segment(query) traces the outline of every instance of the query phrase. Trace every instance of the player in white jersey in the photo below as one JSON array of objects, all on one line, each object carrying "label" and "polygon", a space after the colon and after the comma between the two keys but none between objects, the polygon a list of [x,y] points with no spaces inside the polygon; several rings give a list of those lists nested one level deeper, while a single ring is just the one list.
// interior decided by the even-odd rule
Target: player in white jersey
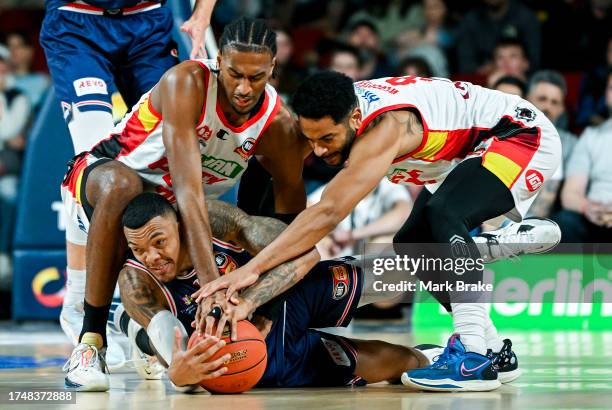
[{"label": "player in white jersey", "polygon": [[[88,234],[86,253],[87,273],[84,307],[85,315],[76,353],[90,359],[106,346],[105,327],[112,296],[126,246],[121,235],[120,216],[129,201],[144,190],[155,190],[175,202],[186,228],[185,239],[192,247],[191,255],[201,284],[218,277],[211,246],[211,236],[204,196],[216,197],[234,185],[242,174],[249,158],[255,155],[261,156],[262,163],[273,177],[276,211],[281,216],[295,214],[305,207],[305,194],[301,175],[303,159],[308,150],[288,110],[282,104],[275,90],[266,83],[273,73],[276,49],[275,34],[263,21],[243,18],[226,26],[220,41],[221,51],[216,61],[187,61],[169,70],[151,91],[144,95],[107,139],[73,159],[62,185],[62,196],[69,218]],[[67,370],[66,386],[84,390],[108,390],[108,377],[92,359],[71,361],[79,366]],[[160,273],[172,267],[159,265]]]},{"label": "player in white jersey", "polygon": [[[476,259],[481,257],[468,231],[487,220],[505,213],[516,221],[522,218],[544,181],[552,176],[559,165],[561,152],[559,136],[547,118],[530,103],[520,98],[467,83],[435,78],[405,77],[385,78],[355,83],[341,73],[323,72],[310,77],[297,89],[293,102],[301,128],[317,155],[329,164],[344,167],[328,185],[319,203],[303,211],[279,237],[246,265],[202,288],[198,296],[203,297],[222,287],[228,287],[228,294],[250,284],[263,272],[308,250],[332,230],[385,175],[394,183],[425,185],[409,218],[394,238],[396,252],[406,254],[407,250],[398,244],[448,244],[442,256]],[[491,322],[481,293],[449,291],[433,295],[452,312],[455,330],[443,355],[431,367],[406,373],[404,383],[428,390],[491,390],[499,386],[498,371],[508,380],[517,377],[516,359],[508,343],[504,345]],[[462,280],[482,283],[482,270],[474,268],[463,273]],[[453,272],[450,277],[440,277],[455,283],[458,277]]]}]

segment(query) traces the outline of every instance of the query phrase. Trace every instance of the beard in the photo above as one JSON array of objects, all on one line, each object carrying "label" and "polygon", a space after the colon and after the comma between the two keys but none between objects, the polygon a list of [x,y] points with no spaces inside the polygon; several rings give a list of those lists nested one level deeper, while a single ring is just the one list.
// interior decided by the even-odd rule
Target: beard
[{"label": "beard", "polygon": [[339,152],[340,156],[340,161],[338,165],[334,165],[326,164],[330,167],[339,169],[344,168],[344,165],[348,159],[356,136],[356,131],[347,126],[347,135],[345,143],[342,147]]}]

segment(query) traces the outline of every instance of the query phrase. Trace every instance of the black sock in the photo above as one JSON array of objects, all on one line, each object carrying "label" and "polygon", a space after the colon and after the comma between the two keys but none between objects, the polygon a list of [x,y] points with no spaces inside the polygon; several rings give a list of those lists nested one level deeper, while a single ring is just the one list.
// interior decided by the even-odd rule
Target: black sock
[{"label": "black sock", "polygon": [[136,343],[139,349],[146,354],[150,356],[155,356],[155,353],[151,347],[150,340],[144,328],[141,328],[138,332],[136,336]]},{"label": "black sock", "polygon": [[107,347],[106,326],[111,304],[100,307],[91,306],[85,299],[84,304],[84,315],[83,326],[79,337],[79,341],[81,340],[84,334],[88,332],[100,334],[102,338],[104,347]]}]

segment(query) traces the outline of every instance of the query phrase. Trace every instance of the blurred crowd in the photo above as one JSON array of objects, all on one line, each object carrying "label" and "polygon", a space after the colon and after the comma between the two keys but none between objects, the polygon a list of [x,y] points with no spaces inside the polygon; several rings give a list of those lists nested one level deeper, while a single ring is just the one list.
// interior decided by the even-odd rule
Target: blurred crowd
[{"label": "blurred crowd", "polygon": [[[449,77],[520,95],[532,102],[557,126],[562,139],[564,163],[553,179],[547,182],[530,212],[535,215],[550,217],[560,222],[565,242],[612,242],[612,118],[612,0],[560,0],[556,1],[484,0],[447,1],[443,0],[250,0],[219,0],[213,14],[212,27],[218,35],[225,24],[240,15],[266,18],[276,30],[278,46],[276,74],[272,82],[287,103],[300,81],[307,75],[321,69],[341,71],[355,80],[404,75]],[[10,250],[20,171],[29,129],[43,100],[49,81],[38,39],[44,4],[41,0],[27,1],[30,9],[24,10],[24,2],[8,2],[0,8],[0,272],[5,272]],[[320,245],[325,257],[354,252],[361,241],[391,236],[407,217],[418,189],[407,189],[384,182]],[[305,173],[310,200],[315,201],[320,189],[338,171],[311,156],[306,160]]]}]

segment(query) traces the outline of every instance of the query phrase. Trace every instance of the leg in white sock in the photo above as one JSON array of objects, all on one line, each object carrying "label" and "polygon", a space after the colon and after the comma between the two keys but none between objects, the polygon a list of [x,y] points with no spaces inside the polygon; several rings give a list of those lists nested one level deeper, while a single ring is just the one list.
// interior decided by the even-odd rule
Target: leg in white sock
[{"label": "leg in white sock", "polygon": [[451,303],[453,315],[454,332],[459,334],[461,341],[467,349],[465,350],[485,355],[487,349],[485,335],[485,328],[487,313],[486,304],[482,303]]},{"label": "leg in white sock", "polygon": [[497,354],[503,347],[503,342],[502,338],[498,335],[497,330],[490,317],[490,313],[491,305],[487,303],[487,311],[485,328],[485,332],[486,348],[491,350]]},{"label": "leg in white sock", "polygon": [[89,150],[100,141],[108,137],[114,125],[111,112],[101,106],[99,110],[80,111],[73,103],[73,117],[68,125],[75,151],[77,154],[81,152]]}]

